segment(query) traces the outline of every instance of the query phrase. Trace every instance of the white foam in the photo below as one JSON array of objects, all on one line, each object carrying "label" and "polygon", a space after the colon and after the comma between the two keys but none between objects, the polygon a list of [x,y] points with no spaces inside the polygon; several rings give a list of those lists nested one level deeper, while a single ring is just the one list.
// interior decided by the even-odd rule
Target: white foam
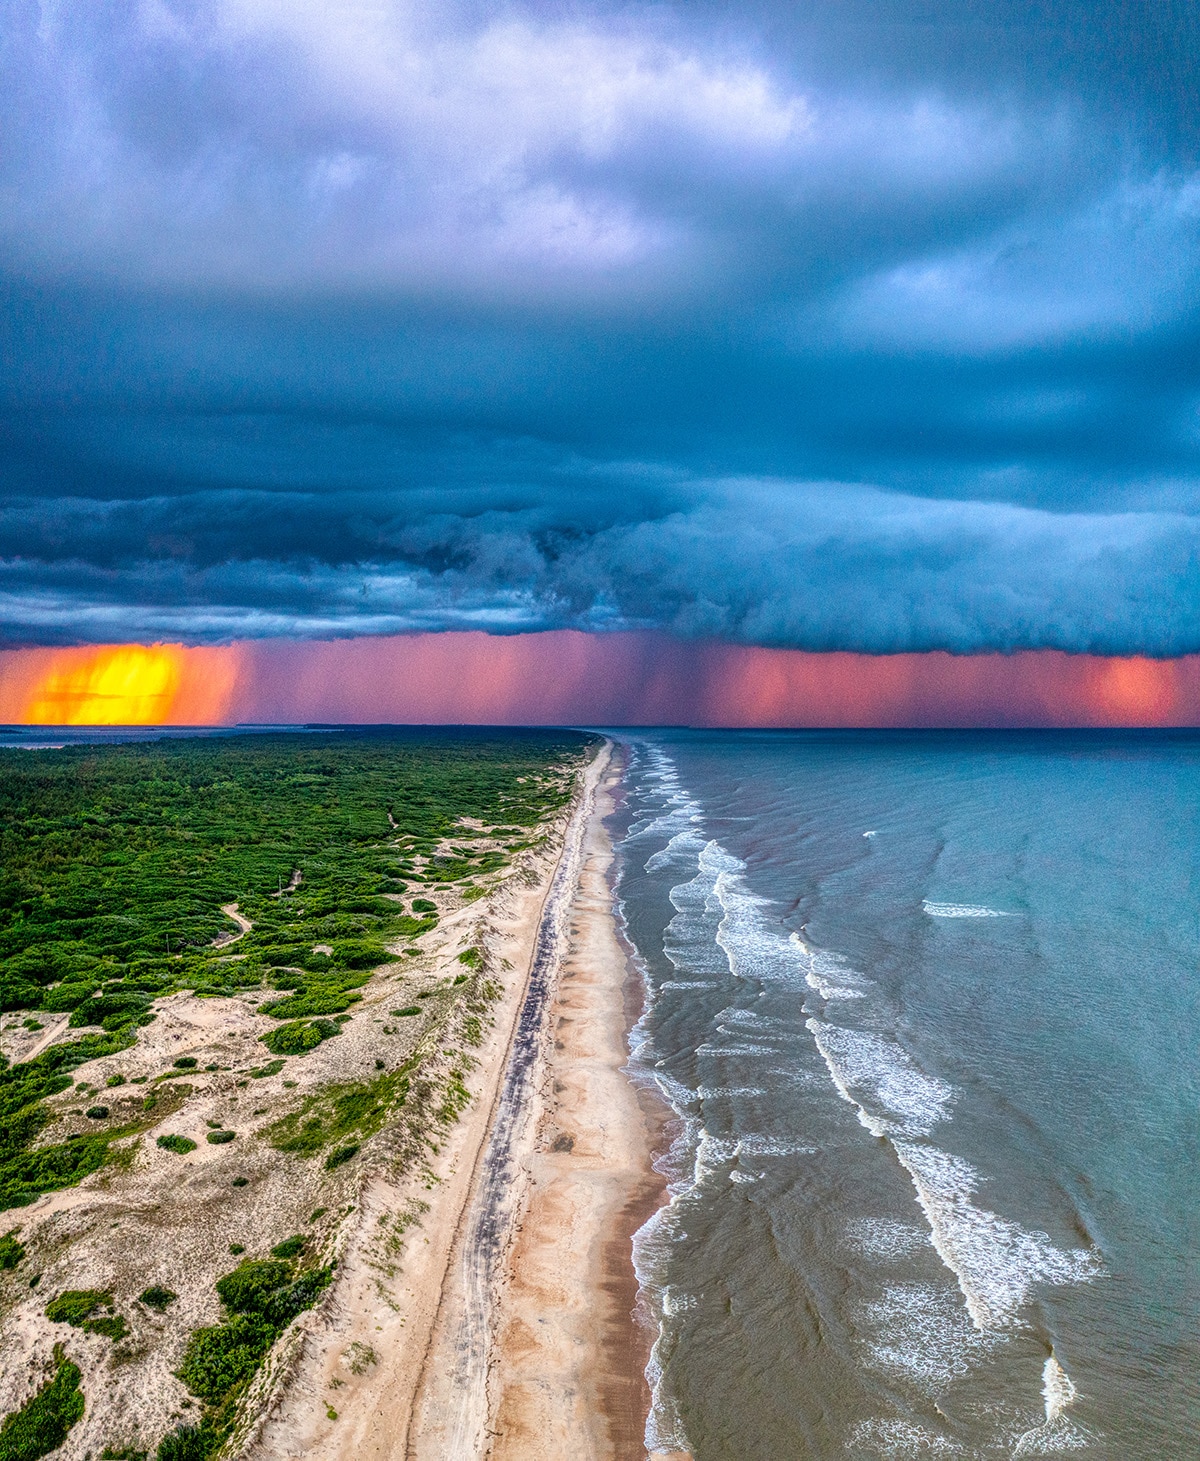
[{"label": "white foam", "polygon": [[925,1427],[899,1418],[877,1418],[859,1423],[851,1434],[852,1456],[868,1455],[875,1461],[884,1457],[891,1461],[907,1461],[911,1458],[937,1457],[946,1458],[962,1457],[967,1454],[961,1445],[949,1438],[938,1435]]},{"label": "white foam", "polygon": [[773,1056],[781,1053],[777,1048],[763,1045],[737,1044],[716,1045],[706,1041],[696,1048],[697,1055],[728,1057],[753,1057],[769,1055]]},{"label": "white foam", "polygon": [[706,980],[693,981],[679,980],[664,981],[658,986],[660,990],[675,990],[706,989],[718,987],[718,981]]},{"label": "white foam", "polygon": [[807,984],[827,1002],[838,1000],[861,999],[874,987],[872,982],[851,968],[842,956],[826,951],[810,948],[796,933],[792,933],[789,940],[796,944],[806,962],[804,973]]},{"label": "white foam", "polygon": [[741,1169],[733,1169],[729,1175],[730,1181],[736,1184],[747,1184],[756,1182],[761,1180],[761,1174],[748,1173]]},{"label": "white foam", "polygon": [[936,902],[925,899],[922,906],[925,913],[932,917],[948,919],[958,919],[969,918],[973,919],[1011,917],[1016,915],[1011,913],[993,909],[987,906]]},{"label": "white foam", "polygon": [[1058,1419],[1075,1401],[1077,1394],[1076,1388],[1053,1351],[1047,1359],[1043,1368],[1043,1393],[1046,1421],[1052,1422]]},{"label": "white foam", "polygon": [[962,1377],[1008,1339],[1004,1335],[984,1334],[973,1328],[950,1287],[923,1283],[902,1283],[889,1286],[880,1298],[863,1306],[864,1328],[875,1334],[869,1349],[871,1366],[893,1374],[904,1375],[917,1389],[934,1398],[956,1379]]},{"label": "white foam", "polygon": [[1064,1250],[1056,1247],[1044,1232],[1030,1231],[979,1206],[971,1200],[982,1179],[971,1163],[925,1143],[893,1140],[894,1151],[913,1182],[920,1205],[929,1223],[935,1249],[957,1280],[973,1323],[981,1332],[1011,1326],[1037,1284],[1055,1285],[1091,1281],[1101,1269],[1096,1255],[1088,1250]]},{"label": "white foam", "polygon": [[848,1222],[844,1230],[845,1238],[855,1250],[867,1257],[884,1260],[896,1260],[910,1257],[915,1253],[932,1246],[928,1230],[892,1220],[865,1217]]},{"label": "white foam", "polygon": [[[697,859],[704,846],[704,841],[690,826],[688,828],[675,833],[664,848],[650,856],[644,865],[645,872],[654,872],[675,862],[683,860],[692,861]],[[694,821],[698,820],[698,815],[690,812],[687,820]],[[654,830],[652,825],[646,832]]]},{"label": "white foam", "polygon": [[762,1087],[751,1086],[733,1087],[711,1087],[702,1085],[698,1089],[696,1095],[702,1100],[712,1099],[724,1097],[757,1097],[767,1094],[766,1089]]},{"label": "white foam", "polygon": [[739,1156],[752,1156],[757,1157],[770,1156],[815,1155],[820,1149],[813,1145],[786,1141],[762,1135],[751,1134],[742,1136],[738,1141],[737,1150]]},{"label": "white foam", "polygon": [[867,839],[873,838],[879,835],[878,830],[868,830],[863,832],[862,836]]},{"label": "white foam", "polygon": [[874,1136],[927,1135],[938,1123],[947,1119],[954,1094],[951,1086],[922,1072],[896,1043],[868,1032],[844,1028],[811,1018],[806,1022],[840,1095],[856,1109],[860,1121]]}]

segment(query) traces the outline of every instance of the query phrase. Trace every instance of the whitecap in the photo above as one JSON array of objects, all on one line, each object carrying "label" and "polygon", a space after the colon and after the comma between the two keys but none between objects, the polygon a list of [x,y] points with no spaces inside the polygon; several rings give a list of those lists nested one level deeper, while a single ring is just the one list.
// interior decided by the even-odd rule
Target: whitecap
[{"label": "whitecap", "polygon": [[1015,915],[1011,913],[993,909],[983,905],[935,902],[925,898],[922,905],[924,911],[928,916],[946,919],[977,919],[1011,917]]},{"label": "whitecap", "polygon": [[895,1042],[864,1031],[847,1029],[811,1018],[807,1022],[839,1094],[856,1109],[860,1122],[874,1135],[925,1135],[947,1118],[954,1095],[953,1088],[937,1078],[925,1075]]},{"label": "whitecap", "polygon": [[983,1178],[969,1162],[923,1142],[893,1141],[894,1150],[914,1184],[919,1203],[929,1223],[934,1246],[946,1267],[955,1275],[973,1323],[981,1332],[1012,1325],[1037,1284],[1057,1285],[1090,1281],[1100,1272],[1100,1260],[1092,1250],[1060,1250],[1043,1231],[1030,1231],[977,1205],[971,1200]]}]

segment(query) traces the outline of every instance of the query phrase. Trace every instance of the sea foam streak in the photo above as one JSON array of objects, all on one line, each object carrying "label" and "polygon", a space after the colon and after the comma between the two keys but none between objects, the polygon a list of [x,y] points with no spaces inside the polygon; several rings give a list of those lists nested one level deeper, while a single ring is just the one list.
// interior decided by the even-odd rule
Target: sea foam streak
[{"label": "sea foam streak", "polygon": [[987,906],[937,902],[923,899],[923,912],[932,917],[950,919],[984,919],[1016,916],[1011,913],[993,909]]}]

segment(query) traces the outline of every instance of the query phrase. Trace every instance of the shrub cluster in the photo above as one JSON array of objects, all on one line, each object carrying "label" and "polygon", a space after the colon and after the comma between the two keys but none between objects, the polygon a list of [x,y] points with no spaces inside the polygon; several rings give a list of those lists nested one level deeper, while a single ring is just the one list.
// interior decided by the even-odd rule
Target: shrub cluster
[{"label": "shrub cluster", "polygon": [[35,1461],[62,1447],[71,1428],[83,1415],[85,1406],[84,1397],[80,1389],[81,1372],[76,1364],[67,1359],[61,1345],[54,1348],[55,1374],[20,1409],[8,1415],[0,1426],[0,1461]]},{"label": "shrub cluster", "polygon": [[[164,1437],[157,1451],[157,1461],[202,1461],[218,1449],[233,1428],[237,1403],[278,1337],[299,1314],[311,1307],[332,1278],[332,1268],[324,1267],[297,1273],[293,1262],[277,1259],[247,1260],[217,1281],[216,1289],[228,1314],[224,1322],[192,1332],[178,1374],[190,1391],[205,1403],[206,1412],[199,1426],[182,1427]],[[288,1241],[301,1244],[291,1256],[297,1256],[305,1241],[301,1238]]]},{"label": "shrub cluster", "polygon": [[196,1149],[197,1143],[188,1137],[176,1134],[167,1134],[157,1137],[157,1146],[177,1154],[184,1155]]},{"label": "shrub cluster", "polygon": [[[44,1312],[50,1321],[65,1323],[88,1332],[100,1334],[115,1341],[123,1337],[128,1330],[123,1317],[112,1312],[113,1302],[111,1292],[96,1290],[65,1291],[47,1305]],[[96,1315],[102,1308],[110,1312]]]}]

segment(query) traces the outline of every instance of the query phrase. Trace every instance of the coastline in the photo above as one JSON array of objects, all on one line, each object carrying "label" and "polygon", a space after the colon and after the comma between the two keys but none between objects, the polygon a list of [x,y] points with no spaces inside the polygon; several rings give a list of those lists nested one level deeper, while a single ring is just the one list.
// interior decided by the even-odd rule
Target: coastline
[{"label": "coastline", "polygon": [[[614,807],[622,768],[609,745],[588,765],[552,871],[511,906],[503,954],[523,975],[508,988],[474,1075],[475,1099],[419,1181],[394,1184],[378,1174],[363,1193],[332,1305],[310,1336],[276,1409],[259,1433],[253,1455],[310,1455],[328,1461],[441,1461],[488,1457],[490,1461],[557,1461],[566,1454],[606,1461],[646,1461],[645,1427],[651,1397],[644,1373],[653,1338],[635,1317],[638,1289],[632,1261],[632,1237],[665,1199],[666,1181],[651,1166],[671,1112],[627,1075],[629,1032],[642,1012],[643,984],[620,932],[611,882],[614,852],[604,821]],[[361,1374],[347,1369],[347,1354],[373,1352]],[[330,1400],[337,1420],[320,1414]]]},{"label": "coastline", "polygon": [[536,1142],[527,1167],[527,1196],[512,1243],[497,1309],[495,1350],[489,1384],[491,1456],[500,1461],[573,1455],[643,1461],[649,1392],[644,1375],[651,1340],[633,1318],[638,1288],[631,1257],[632,1235],[661,1203],[666,1184],[651,1166],[655,1132],[653,1114],[625,1073],[628,1029],[640,1012],[640,983],[619,938],[610,881],[613,851],[603,820],[611,811],[621,768],[609,762],[585,835],[584,856],[569,916],[569,934],[547,1023],[549,1033]]},{"label": "coastline", "polygon": [[603,750],[584,769],[575,802],[542,856],[485,908],[470,904],[463,915],[476,924],[486,916],[488,961],[504,983],[482,1041],[472,1053],[472,1099],[417,1170],[395,1177],[378,1164],[360,1189],[341,1247],[338,1278],[325,1304],[300,1325],[278,1362],[279,1383],[259,1418],[244,1455],[249,1460],[302,1455],[325,1461],[396,1461],[405,1456],[450,1454],[426,1428],[431,1376],[440,1375],[448,1305],[478,1191],[478,1182],[547,927],[554,919],[555,891],[582,839],[592,786],[600,773]]}]

